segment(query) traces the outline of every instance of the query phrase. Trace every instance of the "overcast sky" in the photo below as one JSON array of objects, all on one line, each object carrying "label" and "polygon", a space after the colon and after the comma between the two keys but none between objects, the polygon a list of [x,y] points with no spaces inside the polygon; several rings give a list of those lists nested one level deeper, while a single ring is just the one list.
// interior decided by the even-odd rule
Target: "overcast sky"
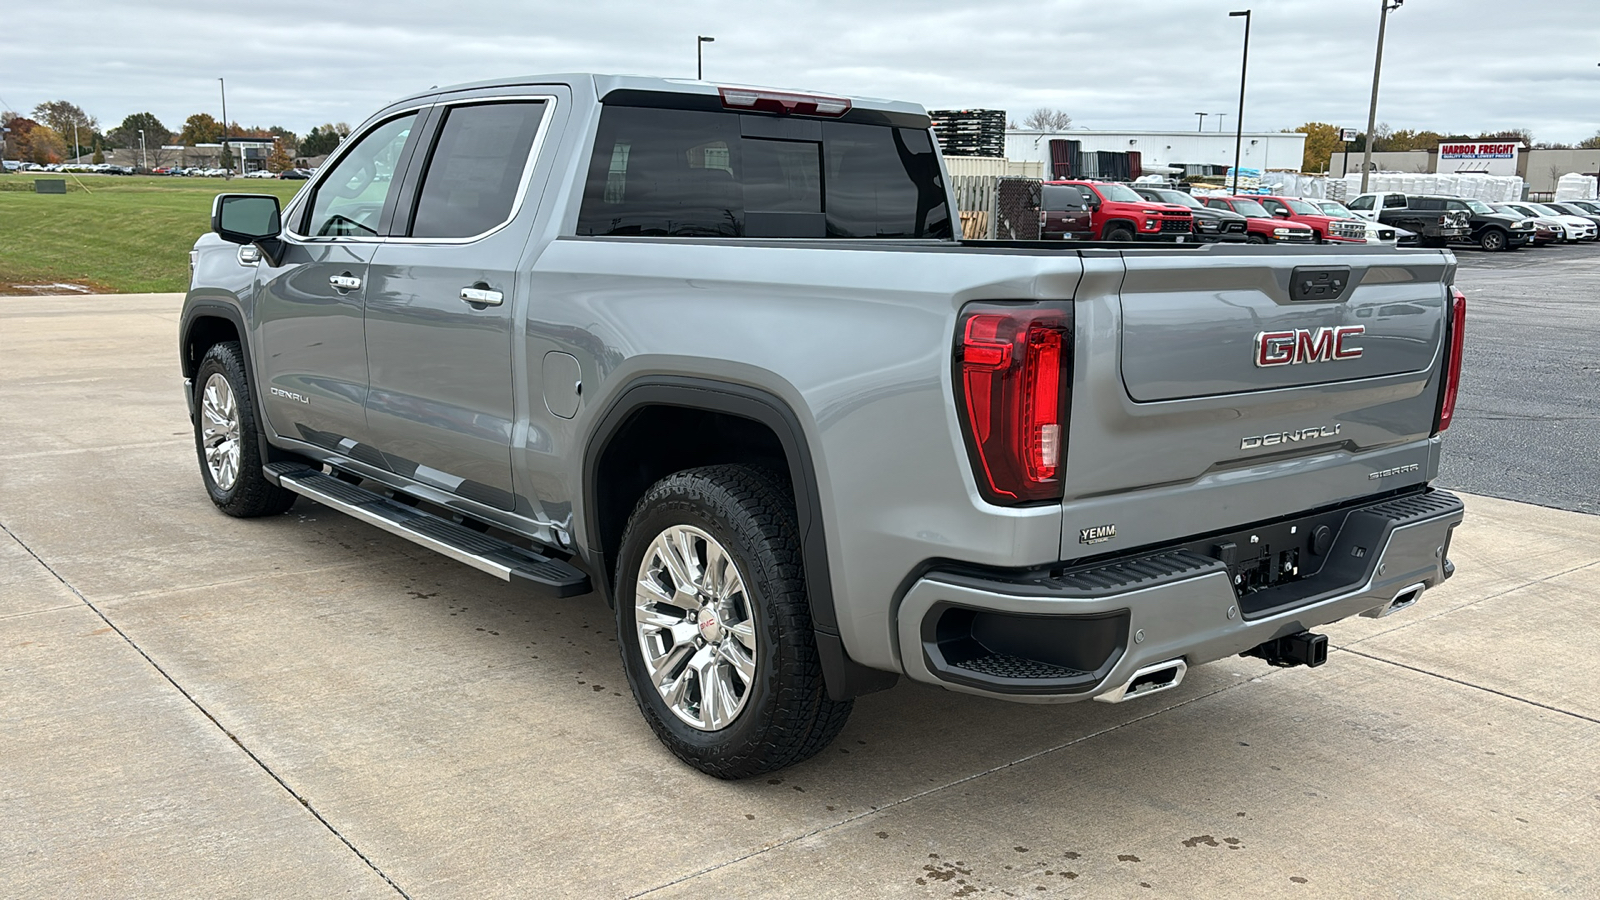
[{"label": "overcast sky", "polygon": [[[769,0],[761,3],[460,0],[340,0],[264,2],[77,0],[64,4],[9,4],[0,27],[0,105],[25,112],[44,100],[75,101],[109,129],[131,113],[150,110],[175,131],[195,111],[221,117],[217,77],[227,77],[228,117],[244,125],[282,125],[300,133],[329,120],[356,124],[388,100],[435,85],[538,72],[589,71],[693,77],[697,33],[716,37],[706,48],[706,79],[910,100],[931,107],[1002,107],[1017,121],[1037,106],[1064,108],[1078,127],[1141,130],[1196,127],[1195,112],[1228,113],[1223,127],[1234,128],[1243,19],[1227,17],[1229,9],[1254,8],[1245,128],[1272,131],[1314,121],[1365,128],[1380,0],[1094,0],[946,2],[889,0]],[[1537,140],[1573,142],[1600,131],[1600,0],[1408,0],[1389,19],[1378,119],[1393,127],[1466,132],[1529,127]]]}]

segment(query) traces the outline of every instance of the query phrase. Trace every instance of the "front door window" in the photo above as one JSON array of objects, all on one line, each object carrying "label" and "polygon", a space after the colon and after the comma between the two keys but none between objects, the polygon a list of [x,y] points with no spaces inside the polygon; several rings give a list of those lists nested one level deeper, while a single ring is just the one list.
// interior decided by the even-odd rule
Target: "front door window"
[{"label": "front door window", "polygon": [[379,223],[386,203],[395,186],[402,154],[418,114],[413,113],[386,122],[369,132],[347,153],[340,158],[334,167],[315,189],[305,225],[305,234],[316,237],[339,236],[373,237],[378,235]]}]

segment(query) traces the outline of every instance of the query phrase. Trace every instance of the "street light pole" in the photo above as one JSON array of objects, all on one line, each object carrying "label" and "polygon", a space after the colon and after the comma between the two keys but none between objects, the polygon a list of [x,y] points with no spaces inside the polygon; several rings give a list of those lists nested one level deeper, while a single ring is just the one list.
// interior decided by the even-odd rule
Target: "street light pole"
[{"label": "street light pole", "polygon": [[706,36],[697,36],[697,80],[703,80],[703,45],[706,43],[714,42],[715,38]]},{"label": "street light pole", "polygon": [[81,151],[79,143],[78,124],[76,116],[73,121],[74,141],[74,163],[78,163],[81,158]]},{"label": "street light pole", "polygon": [[1203,131],[1203,120],[1209,114],[1204,112],[1199,112],[1195,113],[1199,119],[1198,118],[1197,132]]},{"label": "street light pole", "polygon": [[1217,117],[1218,123],[1217,133],[1221,133],[1223,129],[1224,120],[1228,114],[1224,112],[1212,114]]},{"label": "street light pole", "polygon": [[1405,0],[1380,0],[1380,25],[1378,33],[1368,124],[1365,137],[1360,192],[1365,193],[1368,189],[1372,151],[1373,147],[1376,111],[1387,16],[1390,11],[1399,8]]},{"label": "street light pole", "polygon": [[1237,194],[1239,174],[1242,155],[1242,121],[1244,104],[1251,16],[1251,9],[1242,11],[1231,11],[1229,17],[1244,17],[1245,21],[1243,48],[1241,63],[1241,83],[1238,114],[1236,120],[1236,148],[1233,174],[1232,193]]},{"label": "street light pole", "polygon": [[148,170],[148,161],[146,149],[145,129],[139,129],[141,157],[141,168]]},{"label": "street light pole", "polygon": [[[228,153],[228,120],[226,112],[225,87],[225,82],[224,78],[219,77],[219,84],[221,91],[221,96],[223,120],[223,133],[221,141],[221,153],[219,157],[219,164]],[[232,166],[230,159],[229,164],[226,168],[225,175],[225,180],[231,180]]]}]

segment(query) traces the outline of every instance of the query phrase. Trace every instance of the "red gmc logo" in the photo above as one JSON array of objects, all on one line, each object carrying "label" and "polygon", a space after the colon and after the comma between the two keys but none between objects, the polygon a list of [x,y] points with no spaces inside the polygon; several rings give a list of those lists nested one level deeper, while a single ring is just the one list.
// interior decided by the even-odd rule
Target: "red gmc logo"
[{"label": "red gmc logo", "polygon": [[1258,368],[1359,358],[1363,352],[1362,348],[1346,346],[1346,339],[1364,334],[1365,327],[1361,325],[1318,328],[1314,331],[1307,329],[1258,333],[1255,338],[1256,350],[1255,363]]}]

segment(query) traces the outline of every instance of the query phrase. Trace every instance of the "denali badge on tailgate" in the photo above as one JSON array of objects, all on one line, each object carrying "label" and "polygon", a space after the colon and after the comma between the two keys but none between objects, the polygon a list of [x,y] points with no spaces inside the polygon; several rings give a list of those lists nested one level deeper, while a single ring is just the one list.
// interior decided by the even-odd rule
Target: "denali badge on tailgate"
[{"label": "denali badge on tailgate", "polygon": [[1339,436],[1343,424],[1334,424],[1263,435],[1246,437],[1241,440],[1240,450],[1248,450],[1304,441],[1310,441]]},{"label": "denali badge on tailgate", "polygon": [[1314,331],[1307,329],[1257,333],[1255,340],[1255,365],[1260,368],[1295,364],[1325,362],[1358,358],[1363,354],[1362,348],[1346,346],[1346,339],[1364,334],[1365,327],[1361,325],[1318,328]]}]

